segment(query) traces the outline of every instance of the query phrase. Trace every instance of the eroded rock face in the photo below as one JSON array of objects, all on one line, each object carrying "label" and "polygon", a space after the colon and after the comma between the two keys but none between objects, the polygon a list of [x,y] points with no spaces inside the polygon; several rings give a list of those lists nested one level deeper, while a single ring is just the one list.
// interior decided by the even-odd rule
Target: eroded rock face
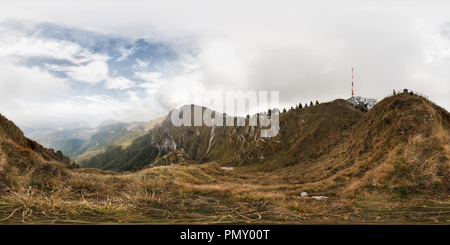
[{"label": "eroded rock face", "polygon": [[177,144],[176,143],[172,137],[168,137],[170,138],[165,139],[163,145],[162,144],[162,149],[175,150],[177,148]]}]

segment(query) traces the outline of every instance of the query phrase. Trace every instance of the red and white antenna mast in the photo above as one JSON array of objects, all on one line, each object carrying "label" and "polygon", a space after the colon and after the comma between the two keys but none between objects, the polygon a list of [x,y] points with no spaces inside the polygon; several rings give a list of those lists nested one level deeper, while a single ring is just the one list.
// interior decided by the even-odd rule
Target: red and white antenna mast
[{"label": "red and white antenna mast", "polygon": [[353,75],[353,66],[352,68],[352,99],[354,96],[354,88]]}]

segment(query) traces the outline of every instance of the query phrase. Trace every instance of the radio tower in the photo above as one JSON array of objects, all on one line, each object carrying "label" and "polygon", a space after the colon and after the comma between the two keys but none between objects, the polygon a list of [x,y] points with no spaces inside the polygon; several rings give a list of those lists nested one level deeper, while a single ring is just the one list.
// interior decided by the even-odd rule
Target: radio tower
[{"label": "radio tower", "polygon": [[352,101],[355,96],[355,93],[353,91],[353,66],[352,69]]},{"label": "radio tower", "polygon": [[373,98],[367,98],[360,96],[354,96],[354,70],[352,66],[352,96],[347,101],[359,107],[364,107],[368,109],[371,109],[377,102],[377,100]]},{"label": "radio tower", "polygon": [[353,73],[353,66],[352,68],[352,99],[354,96],[354,87],[353,76],[354,78]]}]

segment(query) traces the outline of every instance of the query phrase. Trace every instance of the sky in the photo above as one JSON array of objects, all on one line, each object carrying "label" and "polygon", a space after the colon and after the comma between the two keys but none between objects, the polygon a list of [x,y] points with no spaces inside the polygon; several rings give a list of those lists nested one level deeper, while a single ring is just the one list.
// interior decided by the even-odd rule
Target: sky
[{"label": "sky", "polygon": [[[279,109],[315,101],[325,102],[340,98],[348,99],[351,95],[352,67],[354,71],[355,94],[380,100],[395,90],[407,88],[427,95],[431,101],[450,110],[450,1],[263,1],[209,1],[175,0],[153,1],[134,0],[84,1],[35,1],[15,0],[0,2],[0,113],[19,124],[31,126],[84,121],[94,126],[104,120],[113,119],[124,121],[148,121],[166,114],[171,110],[182,106],[186,101],[176,97],[180,91],[193,100],[202,92],[215,91],[279,91]],[[202,105],[223,112],[223,108],[215,108],[211,100],[201,100]],[[249,108],[248,112],[264,111],[268,108]]]}]

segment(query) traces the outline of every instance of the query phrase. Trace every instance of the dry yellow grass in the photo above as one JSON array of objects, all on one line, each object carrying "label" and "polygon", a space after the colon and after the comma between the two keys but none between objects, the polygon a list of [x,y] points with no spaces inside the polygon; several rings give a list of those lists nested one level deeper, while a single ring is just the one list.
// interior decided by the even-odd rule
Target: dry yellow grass
[{"label": "dry yellow grass", "polygon": [[[306,191],[310,195],[331,194],[329,187],[333,185],[332,181],[301,184],[295,183],[280,176],[269,176],[263,172],[250,172],[240,167],[233,171],[223,171],[215,162],[201,165],[187,166],[175,165],[156,167],[136,172],[119,173],[90,169],[66,169],[63,181],[49,189],[42,185],[30,185],[17,188],[2,196],[0,200],[0,222],[5,223],[157,223],[323,223],[344,223],[391,222],[395,216],[401,220],[407,220],[407,216],[414,216],[413,208],[423,206],[423,200],[397,201],[386,195],[378,194],[357,197],[353,196],[330,195],[327,199],[318,200],[300,196],[301,192]],[[426,204],[435,209],[422,212],[423,217],[437,217],[435,210],[441,211],[439,220],[443,222],[449,218],[443,211],[449,203],[436,201]]]},{"label": "dry yellow grass", "polygon": [[[296,193],[290,193],[285,190],[292,190],[293,186],[286,185],[270,186],[258,184],[259,179],[252,179],[248,181],[238,181],[242,177],[239,173],[222,171],[215,162],[202,165],[188,166],[173,165],[157,167],[132,173],[119,173],[88,169],[66,170],[68,175],[64,181],[50,189],[46,189],[41,185],[36,186],[30,185],[17,188],[2,196],[0,200],[0,218],[1,222],[20,223],[76,222],[80,223],[89,222],[97,223],[110,222],[148,223],[195,222],[199,223],[236,222],[282,222],[300,220],[297,211],[291,207],[295,201],[302,198]],[[27,181],[23,179],[19,182],[23,184]]]}]

